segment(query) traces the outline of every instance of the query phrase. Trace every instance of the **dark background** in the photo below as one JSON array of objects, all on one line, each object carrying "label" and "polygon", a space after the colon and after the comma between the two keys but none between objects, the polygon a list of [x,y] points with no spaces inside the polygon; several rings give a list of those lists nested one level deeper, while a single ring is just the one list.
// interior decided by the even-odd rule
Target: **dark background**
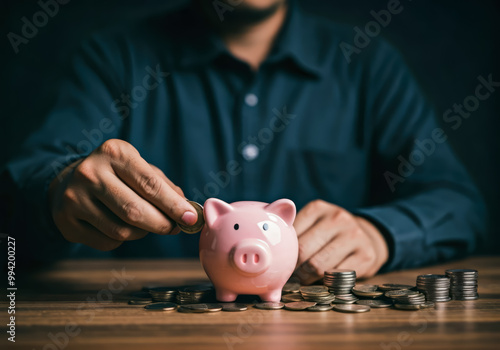
[{"label": "dark background", "polygon": [[[456,131],[450,128],[451,124],[444,124],[441,117],[444,111],[463,101],[468,96],[474,94],[478,76],[486,77],[492,73],[494,81],[500,81],[500,1],[401,0],[404,9],[400,14],[394,15],[389,25],[382,30],[382,35],[402,52],[408,64],[434,106],[453,147],[466,165],[487,201],[490,213],[490,238],[480,251],[484,253],[500,253],[500,221],[497,216],[500,209],[500,139],[497,135],[500,127],[500,87],[488,100],[480,102],[480,107]],[[38,34],[27,43],[19,46],[19,53],[15,54],[7,38],[9,32],[21,34],[22,16],[31,18],[40,8],[36,1],[3,0],[0,6],[0,24],[2,37],[0,47],[0,171],[8,158],[13,155],[26,136],[39,125],[54,97],[57,85],[71,56],[81,41],[95,31],[103,28],[127,26],[134,21],[174,9],[185,4],[185,0],[154,1],[150,0],[73,0],[61,6],[57,15],[50,19],[47,25],[39,29]],[[303,7],[338,21],[361,27],[373,19],[369,12],[386,9],[389,0],[346,0],[332,1],[309,0],[301,2]]]}]

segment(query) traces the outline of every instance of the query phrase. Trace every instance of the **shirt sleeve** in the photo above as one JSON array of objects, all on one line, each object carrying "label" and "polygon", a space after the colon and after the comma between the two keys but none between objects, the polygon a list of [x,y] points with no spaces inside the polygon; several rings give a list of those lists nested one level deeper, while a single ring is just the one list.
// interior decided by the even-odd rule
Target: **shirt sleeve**
[{"label": "shirt sleeve", "polygon": [[114,106],[121,93],[120,85],[122,80],[119,73],[121,60],[111,55],[111,46],[100,44],[98,40],[92,39],[83,44],[73,60],[69,73],[58,89],[57,101],[38,131],[27,138],[17,156],[8,162],[3,176],[4,182],[13,186],[9,197],[10,217],[10,229],[21,247],[20,251],[30,260],[49,260],[69,255],[72,249],[77,249],[78,245],[65,241],[54,224],[48,205],[47,191],[50,183],[66,166],[85,156],[107,139],[118,137],[123,119]]},{"label": "shirt sleeve", "polygon": [[467,172],[450,147],[450,135],[437,124],[435,114],[400,55],[386,43],[379,43],[376,52],[371,56],[367,71],[365,105],[367,124],[370,128],[372,156],[370,202],[366,207],[360,208],[354,212],[372,221],[385,236],[389,246],[390,258],[380,271],[408,268],[430,264],[459,257],[472,252],[486,233],[486,209],[482,198]]}]

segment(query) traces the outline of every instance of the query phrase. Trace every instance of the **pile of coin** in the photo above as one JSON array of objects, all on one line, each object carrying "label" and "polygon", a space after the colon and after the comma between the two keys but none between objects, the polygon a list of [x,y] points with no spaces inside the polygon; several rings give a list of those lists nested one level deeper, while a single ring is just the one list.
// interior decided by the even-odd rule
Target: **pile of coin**
[{"label": "pile of coin", "polygon": [[479,298],[477,291],[478,283],[477,281],[478,277],[478,271],[473,269],[450,269],[445,271],[446,275],[450,278],[450,295],[451,299],[456,300],[475,300]]},{"label": "pile of coin", "polygon": [[335,300],[335,295],[329,291],[328,287],[321,285],[313,285],[311,286],[302,286],[299,290],[302,297],[305,301],[314,302],[318,304],[329,304]]},{"label": "pile of coin", "polygon": [[[427,274],[417,276],[417,286],[389,283],[377,285],[364,285],[356,284],[356,272],[352,270],[338,270],[325,270],[324,285],[301,286],[298,282],[290,280],[283,288],[281,302],[268,302],[254,303],[253,307],[264,310],[278,310],[282,309],[294,311],[331,311],[358,313],[370,311],[371,308],[383,308],[392,307],[403,310],[417,310],[436,306],[434,302],[450,301],[450,296],[456,300],[473,300],[478,299],[477,288],[478,271],[470,269],[454,269],[446,270],[446,275]],[[247,311],[248,305],[241,303],[221,303],[216,301],[214,287],[210,284],[200,284],[196,285],[175,287],[148,287],[142,288],[149,293],[139,292],[131,295],[135,298],[129,301],[130,305],[145,306],[147,310],[166,311],[175,310],[186,313],[205,313],[221,311]]]},{"label": "pile of coin", "polygon": [[212,300],[214,295],[214,290],[212,286],[207,284],[208,285],[197,285],[185,287],[179,289],[176,298],[177,303],[182,304],[180,305],[187,304],[193,304],[205,302],[208,302]]},{"label": "pile of coin", "polygon": [[151,296],[153,302],[175,302],[176,300],[177,292],[177,288],[175,287],[155,287],[148,290]]},{"label": "pile of coin", "polygon": [[434,303],[430,302],[426,302],[426,298],[424,294],[423,294],[418,291],[407,289],[401,290],[390,290],[385,292],[385,296],[392,299],[394,304],[394,307],[398,309],[409,310],[418,310],[424,308],[434,307]]},{"label": "pile of coin", "polygon": [[450,286],[450,279],[446,275],[430,274],[426,274],[417,276],[417,289],[423,293],[428,301],[439,302],[446,302],[451,300],[449,296]]},{"label": "pile of coin", "polygon": [[328,287],[330,292],[335,294],[336,297],[343,295],[351,295],[352,288],[355,286],[356,280],[356,273],[354,270],[342,269],[331,269],[324,272],[324,285]]}]

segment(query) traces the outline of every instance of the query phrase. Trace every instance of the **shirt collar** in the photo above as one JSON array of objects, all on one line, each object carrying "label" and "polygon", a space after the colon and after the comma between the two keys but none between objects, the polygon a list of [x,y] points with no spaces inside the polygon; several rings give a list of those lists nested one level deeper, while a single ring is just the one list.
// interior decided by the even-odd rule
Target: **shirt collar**
[{"label": "shirt collar", "polygon": [[[314,35],[314,21],[304,14],[295,0],[290,0],[286,20],[275,42],[273,49],[265,62],[270,63],[276,63],[289,60],[299,69],[316,77],[320,76],[322,71],[318,57],[320,49]],[[225,46],[222,40],[210,27],[205,20],[194,8],[190,7],[183,22],[182,35],[178,36],[177,49],[178,55],[177,65],[186,68],[207,64],[221,55],[232,56]]]}]

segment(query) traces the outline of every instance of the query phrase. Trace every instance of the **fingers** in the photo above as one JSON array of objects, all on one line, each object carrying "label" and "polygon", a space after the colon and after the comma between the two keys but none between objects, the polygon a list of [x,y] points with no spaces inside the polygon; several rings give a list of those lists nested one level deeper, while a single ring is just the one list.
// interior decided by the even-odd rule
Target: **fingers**
[{"label": "fingers", "polygon": [[309,258],[304,264],[300,266],[296,273],[301,280],[306,284],[310,284],[323,277],[324,271],[330,268],[338,268],[339,264],[356,251],[359,243],[352,239],[352,238],[348,231],[344,231],[337,234],[334,239],[322,247]]},{"label": "fingers", "polygon": [[84,221],[78,220],[71,224],[71,231],[66,230],[66,234],[63,233],[64,236],[68,241],[76,243],[80,243],[99,250],[103,251],[107,251],[115,249],[120,246],[124,242],[115,240],[105,235],[90,224]]},{"label": "fingers", "polygon": [[123,221],[131,225],[147,231],[159,234],[167,234],[172,230],[173,226],[172,222],[156,207],[141,197],[119,179],[113,174],[106,172],[101,172],[101,186],[100,190],[95,191],[94,195],[108,208]]},{"label": "fingers", "polygon": [[197,214],[194,208],[187,202],[185,198],[176,191],[170,185],[158,172],[153,170],[147,162],[139,156],[132,154],[123,155],[125,162],[111,162],[113,169],[119,178],[121,179],[145,200],[153,204],[174,221],[188,225],[193,225],[197,220]]},{"label": "fingers", "polygon": [[374,275],[376,271],[373,271],[373,262],[368,258],[366,256],[361,250],[359,250],[347,257],[339,264],[337,268],[342,269],[351,269],[356,271],[357,278],[361,278],[370,277]]},{"label": "fingers", "polygon": [[114,240],[121,241],[136,240],[145,237],[148,233],[148,231],[139,228],[131,225],[125,222],[119,218],[103,204],[99,202],[95,204],[93,200],[88,199],[85,204],[86,210],[82,213],[81,218],[93,226],[105,235]]},{"label": "fingers", "polygon": [[159,168],[152,164],[149,164],[151,167],[157,174],[159,176],[172,188],[173,188],[176,193],[185,198],[185,196],[181,188],[173,183],[163,172],[163,171],[159,169]]},{"label": "fingers", "polygon": [[299,238],[299,257],[297,265],[299,266],[308,260],[316,253],[320,250],[338,234],[342,228],[338,226],[333,225],[330,220],[323,219],[311,225]]},{"label": "fingers", "polygon": [[315,200],[310,202],[300,210],[296,217],[294,224],[294,227],[299,237],[303,234],[312,226],[317,222],[325,217],[325,216],[330,215],[334,212],[343,210],[343,209],[330,203],[328,203],[322,200]]}]

